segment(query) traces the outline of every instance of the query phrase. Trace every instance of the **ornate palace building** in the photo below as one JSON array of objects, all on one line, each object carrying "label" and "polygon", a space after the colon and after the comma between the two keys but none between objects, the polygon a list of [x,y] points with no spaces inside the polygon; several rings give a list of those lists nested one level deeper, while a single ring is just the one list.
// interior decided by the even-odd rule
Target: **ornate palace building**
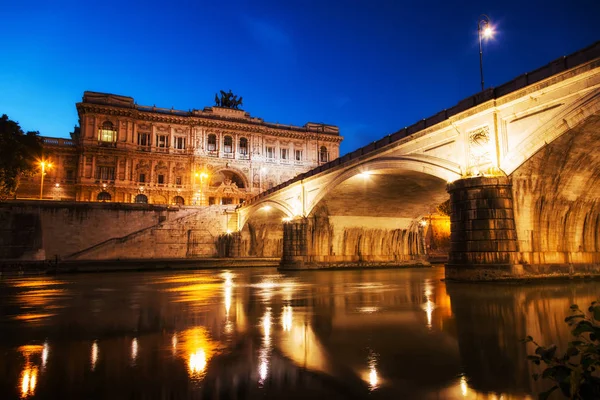
[{"label": "ornate palace building", "polygon": [[137,105],[131,97],[84,91],[83,101],[77,104],[80,126],[71,135],[71,140],[43,137],[44,147],[53,166],[46,171],[41,195],[41,173],[23,180],[17,194],[17,198],[38,198],[62,200],[119,202],[190,205],[235,204],[308,170],[338,157],[341,138],[338,127],[317,123],[308,123],[301,127],[268,123],[234,107],[207,107],[202,110],[184,111]]}]

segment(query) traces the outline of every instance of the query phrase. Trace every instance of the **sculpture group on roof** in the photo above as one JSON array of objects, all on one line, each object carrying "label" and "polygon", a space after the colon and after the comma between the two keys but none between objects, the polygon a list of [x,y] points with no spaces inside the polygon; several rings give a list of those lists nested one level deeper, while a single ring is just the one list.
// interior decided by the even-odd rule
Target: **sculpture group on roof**
[{"label": "sculpture group on roof", "polygon": [[237,98],[237,95],[234,95],[230,89],[228,93],[220,89],[221,98],[219,98],[218,94],[215,94],[215,106],[229,108],[234,109],[238,109],[242,104],[242,97]]}]

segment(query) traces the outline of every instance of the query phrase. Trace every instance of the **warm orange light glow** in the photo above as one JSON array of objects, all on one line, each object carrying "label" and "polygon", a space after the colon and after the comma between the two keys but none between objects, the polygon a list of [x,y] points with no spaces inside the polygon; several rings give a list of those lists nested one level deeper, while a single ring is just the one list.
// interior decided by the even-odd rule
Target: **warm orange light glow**
[{"label": "warm orange light glow", "polygon": [[194,353],[190,354],[189,363],[189,370],[191,374],[198,374],[204,371],[207,363],[205,351],[203,349],[199,349]]},{"label": "warm orange light glow", "polygon": [[272,207],[268,205],[266,205],[261,208],[264,211],[270,211]]},{"label": "warm orange light glow", "polygon": [[37,367],[31,367],[28,363],[25,367],[22,373],[21,382],[21,395],[23,398],[34,395],[37,382],[37,376],[38,372]]},{"label": "warm orange light glow", "polygon": [[177,345],[181,342],[184,353],[180,355],[187,360],[188,372],[191,379],[198,380],[203,378],[209,361],[213,357],[218,344],[212,341],[205,327],[197,327],[185,331],[180,334],[177,339]]},{"label": "warm orange light glow", "polygon": [[292,327],[293,316],[292,315],[292,307],[290,306],[284,306],[282,316],[282,322],[283,330],[286,331],[290,331]]},{"label": "warm orange light glow", "polygon": [[363,178],[367,178],[373,173],[370,171],[364,171],[360,173],[357,175]]}]

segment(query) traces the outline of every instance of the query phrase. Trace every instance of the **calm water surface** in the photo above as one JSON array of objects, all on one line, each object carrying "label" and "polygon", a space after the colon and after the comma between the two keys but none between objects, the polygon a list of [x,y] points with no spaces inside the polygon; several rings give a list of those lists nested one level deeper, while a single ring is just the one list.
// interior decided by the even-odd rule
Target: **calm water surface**
[{"label": "calm water surface", "polygon": [[444,284],[442,267],[426,269],[278,273],[273,269],[254,269],[160,273],[130,273],[0,279],[0,398],[113,399],[238,399],[271,398],[299,399],[314,398],[341,399],[363,398],[424,399],[491,399],[532,398],[544,387],[530,378],[534,368],[525,360],[528,350],[519,340],[529,334],[542,343],[565,343],[570,338],[563,320],[571,303],[586,305],[600,297],[600,284],[593,282],[532,284],[528,285],[486,284]]}]

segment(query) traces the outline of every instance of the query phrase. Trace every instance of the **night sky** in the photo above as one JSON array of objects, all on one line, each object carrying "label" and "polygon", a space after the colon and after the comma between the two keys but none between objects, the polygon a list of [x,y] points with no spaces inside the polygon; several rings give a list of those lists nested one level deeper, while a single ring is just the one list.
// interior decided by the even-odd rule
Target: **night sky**
[{"label": "night sky", "polygon": [[45,136],[66,137],[78,122],[75,106],[86,89],[131,96],[138,104],[186,110],[213,106],[215,91],[230,89],[244,99],[243,109],[265,121],[301,125],[309,121],[338,125],[345,139],[340,149],[343,154],[451,106],[480,90],[477,26],[479,14],[488,14],[496,29],[495,38],[484,45],[484,68],[486,87],[495,86],[600,40],[600,0],[498,1],[357,1],[351,0],[205,1],[41,1],[4,1],[1,7],[0,112],[19,122],[24,130],[38,130]]}]

